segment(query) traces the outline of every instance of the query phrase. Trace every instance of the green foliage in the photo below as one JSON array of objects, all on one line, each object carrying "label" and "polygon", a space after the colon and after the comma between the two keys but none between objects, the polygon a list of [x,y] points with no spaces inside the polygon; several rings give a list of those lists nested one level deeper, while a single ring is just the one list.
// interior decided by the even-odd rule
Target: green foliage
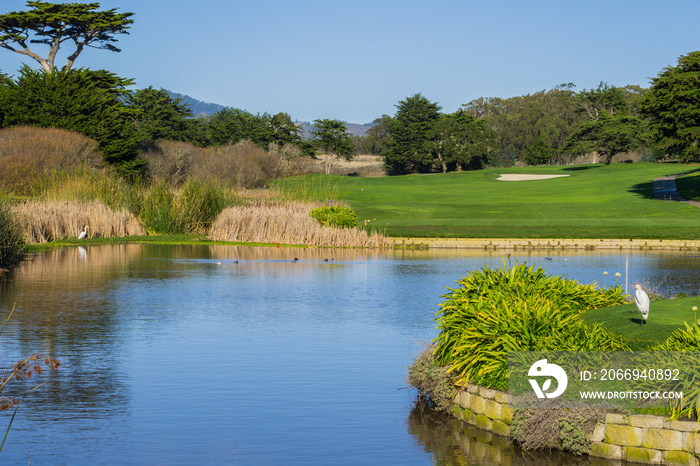
[{"label": "green foliage", "polygon": [[358,226],[358,223],[356,213],[350,208],[342,206],[324,206],[312,210],[309,214],[321,224],[327,226],[338,228],[353,228]]},{"label": "green foliage", "polygon": [[541,165],[549,162],[555,157],[555,152],[545,139],[541,137],[537,137],[528,149],[524,159],[524,161],[530,165]]},{"label": "green foliage", "polygon": [[4,114],[3,126],[24,125],[65,129],[83,134],[97,141],[107,161],[115,166],[123,175],[132,175],[139,171],[144,162],[136,159],[136,141],[129,136],[131,121],[134,111],[124,104],[124,99],[127,93],[126,87],[132,84],[131,80],[121,78],[110,72],[102,70],[95,71],[86,69],[66,69],[47,74],[42,71],[33,70],[25,65],[20,71],[20,77],[0,94],[0,113]]},{"label": "green foliage", "polygon": [[695,173],[688,175],[679,177],[675,180],[678,193],[685,198],[693,200],[700,201],[700,173]]},{"label": "green foliage", "polygon": [[[697,362],[694,366],[694,370],[681,370],[679,376],[679,380],[674,381],[675,386],[665,387],[663,388],[672,391],[677,391],[681,386],[683,389],[683,397],[674,401],[672,405],[672,418],[676,419],[683,418],[700,418],[700,386],[697,382],[697,368],[700,367],[700,357],[697,357]],[[695,352],[696,355],[700,354],[700,323],[697,318],[697,312],[694,311],[692,326],[684,321],[684,329],[678,328],[669,336],[667,340],[653,347],[652,351],[666,351],[673,352],[677,351],[690,352]],[[658,389],[658,387],[649,387],[652,389]]]},{"label": "green foliage", "polygon": [[450,376],[448,375],[446,367],[437,365],[435,362],[433,352],[434,347],[429,347],[419,355],[408,369],[408,373],[407,382],[419,391],[419,400],[437,411],[447,412],[451,409],[452,401],[455,391],[455,387]]},{"label": "green foliage", "polygon": [[24,255],[24,249],[21,226],[18,220],[11,210],[9,201],[0,193],[0,267],[5,268],[11,268],[21,261]]},{"label": "green foliage", "polygon": [[[40,63],[45,72],[50,73],[54,70],[54,59],[61,45],[66,42],[73,42],[77,48],[67,57],[66,68],[70,68],[85,47],[99,48],[117,52],[121,51],[111,44],[116,41],[115,34],[127,34],[130,26],[133,22],[130,18],[134,13],[118,13],[116,8],[98,12],[99,3],[60,3],[56,4],[42,1],[31,0],[27,2],[28,11],[12,12],[0,16],[0,47],[28,56]],[[49,52],[46,59],[28,49],[27,43],[49,45]]]},{"label": "green foliage", "polygon": [[496,133],[499,149],[491,155],[489,162],[495,166],[511,166],[517,160],[524,160],[528,151],[538,138],[543,139],[556,153],[562,148],[566,139],[571,133],[572,126],[583,118],[576,111],[576,101],[573,83],[559,85],[553,89],[510,98],[480,98],[463,105],[464,110],[478,119],[483,121]]},{"label": "green foliage", "polygon": [[457,166],[463,170],[483,168],[490,158],[490,154],[496,150],[496,134],[487,126],[485,121],[476,119],[465,111],[461,110],[455,113],[443,115],[435,124],[434,129],[435,136],[430,146],[436,159],[435,163],[442,165],[442,171],[454,170]]},{"label": "green foliage", "polygon": [[651,137],[647,124],[639,118],[630,114],[621,112],[612,113],[604,109],[597,112],[596,119],[586,121],[577,125],[573,133],[566,142],[563,151],[568,153],[581,154],[596,151],[603,157],[605,165],[609,165],[616,154],[630,151],[648,146],[651,142]]},{"label": "green foliage", "polygon": [[181,141],[187,139],[187,118],[192,116],[188,106],[181,103],[179,98],[172,98],[169,92],[163,89],[157,90],[152,87],[134,91],[127,95],[127,102],[130,107],[135,110],[133,130],[137,141],[148,144],[163,139]]},{"label": "green foliage", "polygon": [[652,79],[652,86],[642,102],[641,110],[651,121],[657,141],[668,155],[681,161],[700,160],[700,51],[694,51],[679,58],[677,66],[664,68],[657,77]]},{"label": "green foliage", "polygon": [[165,180],[157,180],[144,191],[140,202],[135,213],[149,232],[159,234],[200,234],[206,231],[219,213],[231,202],[215,184],[203,182],[198,180],[188,180],[176,191]]},{"label": "green foliage", "polygon": [[188,141],[198,145],[208,145],[221,146],[235,143],[245,140],[249,140],[265,150],[273,142],[282,145],[286,143],[296,144],[300,142],[299,130],[286,113],[279,113],[273,116],[266,113],[255,115],[245,110],[226,108],[209,117],[191,120]]},{"label": "green foliage", "polygon": [[355,152],[362,154],[383,155],[387,148],[387,142],[390,136],[389,129],[389,124],[392,119],[393,118],[387,115],[382,115],[382,117],[375,119],[372,123],[372,127],[366,131],[365,136],[354,137],[353,142],[355,146]]},{"label": "green foliage", "polygon": [[517,264],[508,270],[504,261],[503,269],[490,270],[487,266],[458,281],[460,287],[445,295],[446,301],[442,303],[436,321],[441,332],[436,341],[435,360],[438,365],[450,365],[450,371],[461,385],[470,382],[497,389],[507,389],[507,356],[509,351],[541,351],[546,350],[569,351],[597,350],[612,351],[629,349],[622,337],[610,334],[599,324],[588,327],[578,315],[584,310],[624,303],[622,291],[619,287],[608,289],[598,289],[593,285],[582,285],[576,281],[546,275],[543,269]]},{"label": "green foliage", "polygon": [[432,158],[430,144],[434,138],[434,124],[439,120],[441,107],[436,103],[430,101],[419,93],[399,102],[396,115],[389,123],[390,138],[387,143],[388,147],[385,153],[385,170],[391,175],[432,171]]}]

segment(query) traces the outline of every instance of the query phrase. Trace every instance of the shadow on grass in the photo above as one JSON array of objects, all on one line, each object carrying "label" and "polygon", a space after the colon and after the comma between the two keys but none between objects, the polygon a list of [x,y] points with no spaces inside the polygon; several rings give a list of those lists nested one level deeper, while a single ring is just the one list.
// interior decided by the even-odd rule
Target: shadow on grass
[{"label": "shadow on grass", "polygon": [[567,167],[562,169],[562,171],[580,171],[593,169],[603,167],[601,166],[605,166],[601,164],[599,165],[595,165],[577,166]]},{"label": "shadow on grass", "polygon": [[653,188],[653,182],[646,182],[644,183],[639,183],[634,185],[630,188],[629,192],[637,194],[646,199],[656,199]]}]

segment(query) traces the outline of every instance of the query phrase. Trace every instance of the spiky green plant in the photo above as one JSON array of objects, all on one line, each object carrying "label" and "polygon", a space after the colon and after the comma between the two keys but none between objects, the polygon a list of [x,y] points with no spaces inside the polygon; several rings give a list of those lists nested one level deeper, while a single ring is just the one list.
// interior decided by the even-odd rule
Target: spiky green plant
[{"label": "spiky green plant", "polygon": [[[663,388],[669,391],[678,391],[682,389],[683,397],[672,401],[671,406],[671,415],[672,419],[687,418],[693,418],[700,419],[700,381],[697,368],[700,367],[700,322],[697,318],[697,307],[693,307],[694,314],[693,325],[684,322],[685,329],[678,328],[663,342],[653,347],[652,351],[667,352],[695,352],[688,356],[695,362],[690,364],[684,359],[684,367],[679,372],[676,380],[668,381],[670,385]],[[659,390],[658,382],[655,386],[651,385],[649,389]],[[674,367],[673,362],[668,367]]]},{"label": "spiky green plant", "polygon": [[458,281],[459,288],[451,289],[437,314],[436,321],[441,332],[436,341],[435,362],[448,368],[458,384],[475,383],[493,388],[507,389],[508,351],[576,351],[589,350],[612,351],[629,350],[624,338],[608,333],[601,325],[587,326],[580,317],[580,313],[588,309],[624,303],[622,290],[618,287],[611,289],[599,289],[594,285],[584,285],[576,281],[554,276],[547,276],[543,269],[516,264],[508,270],[504,261],[503,269],[491,269],[487,266]]}]

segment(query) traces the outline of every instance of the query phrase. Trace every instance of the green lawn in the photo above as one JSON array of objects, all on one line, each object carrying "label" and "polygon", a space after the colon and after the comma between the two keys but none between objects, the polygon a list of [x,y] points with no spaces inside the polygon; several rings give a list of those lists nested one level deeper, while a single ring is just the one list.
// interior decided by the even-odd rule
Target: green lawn
[{"label": "green lawn", "polygon": [[684,321],[692,325],[694,314],[692,310],[693,305],[700,307],[700,296],[695,297],[656,301],[651,301],[649,318],[646,324],[640,329],[640,315],[635,304],[631,304],[591,310],[583,314],[584,320],[589,324],[600,321],[606,329],[631,339],[631,346],[633,350],[640,350],[664,340],[677,328],[685,328]]},{"label": "green lawn", "polygon": [[[356,211],[360,220],[371,219],[370,225],[390,236],[430,237],[559,238],[623,238],[700,239],[700,209],[681,203],[659,201],[653,198],[652,181],[657,177],[700,169],[700,165],[639,163],[627,164],[549,167],[506,168],[444,174],[365,178],[319,175],[311,175],[280,180],[278,185],[285,191],[316,192],[321,197],[333,197],[349,202]],[[571,176],[546,180],[509,182],[495,180],[502,173],[553,174]]]}]

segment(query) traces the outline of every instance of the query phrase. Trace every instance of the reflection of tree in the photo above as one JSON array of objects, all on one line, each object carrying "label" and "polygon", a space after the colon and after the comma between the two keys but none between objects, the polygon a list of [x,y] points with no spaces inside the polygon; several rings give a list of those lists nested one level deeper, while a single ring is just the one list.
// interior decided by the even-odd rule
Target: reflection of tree
[{"label": "reflection of tree", "polygon": [[63,248],[31,256],[13,272],[11,279],[2,280],[0,286],[0,314],[6,314],[16,304],[17,309],[1,340],[3,357],[10,360],[24,354],[37,353],[43,357],[56,357],[62,361],[62,371],[50,375],[48,383],[42,389],[42,397],[32,397],[31,403],[37,419],[42,421],[57,417],[50,413],[78,413],[95,417],[103,416],[116,409],[123,409],[126,403],[124,377],[119,373],[116,361],[121,340],[119,334],[118,295],[114,292],[120,285],[120,279],[128,274],[127,264],[138,255],[139,245],[121,245],[107,248]]},{"label": "reflection of tree", "polygon": [[434,465],[469,465],[473,464],[494,465],[506,464],[527,466],[587,465],[591,463],[588,457],[578,457],[555,450],[551,451],[522,452],[509,438],[490,433],[469,425],[447,414],[438,413],[417,403],[412,410],[407,420],[408,431],[425,450],[432,454]]},{"label": "reflection of tree", "polygon": [[669,251],[655,252],[631,254],[629,258],[630,280],[631,286],[636,282],[645,284],[658,294],[668,297],[681,293],[685,293],[690,296],[700,294],[700,268],[697,267],[698,259],[698,253],[689,253]]}]

